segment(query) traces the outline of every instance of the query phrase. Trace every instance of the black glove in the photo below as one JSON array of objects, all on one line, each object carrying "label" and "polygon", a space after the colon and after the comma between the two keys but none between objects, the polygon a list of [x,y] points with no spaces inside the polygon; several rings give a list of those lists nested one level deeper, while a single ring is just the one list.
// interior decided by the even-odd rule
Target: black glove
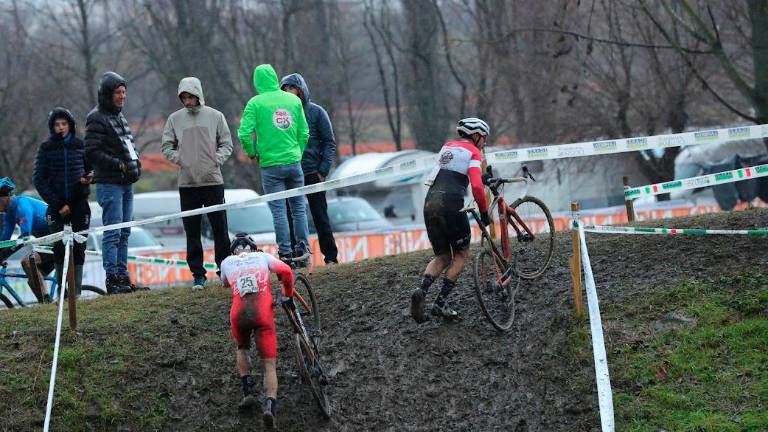
[{"label": "black glove", "polygon": [[489,186],[489,181],[492,177],[490,174],[486,173],[485,173],[481,175],[482,183],[487,186],[488,184]]},{"label": "black glove", "polygon": [[481,221],[485,226],[489,226],[491,223],[490,217],[487,211],[483,212],[480,212],[480,217]]}]

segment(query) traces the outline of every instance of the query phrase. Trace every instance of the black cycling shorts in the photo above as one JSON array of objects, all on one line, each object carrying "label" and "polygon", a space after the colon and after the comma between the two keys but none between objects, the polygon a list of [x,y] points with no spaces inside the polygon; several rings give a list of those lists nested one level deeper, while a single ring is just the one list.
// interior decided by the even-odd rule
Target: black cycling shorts
[{"label": "black cycling shorts", "polygon": [[456,195],[430,192],[425,202],[424,215],[427,232],[434,254],[439,255],[461,251],[470,247],[471,233],[467,214],[460,211],[463,206],[463,197]]}]

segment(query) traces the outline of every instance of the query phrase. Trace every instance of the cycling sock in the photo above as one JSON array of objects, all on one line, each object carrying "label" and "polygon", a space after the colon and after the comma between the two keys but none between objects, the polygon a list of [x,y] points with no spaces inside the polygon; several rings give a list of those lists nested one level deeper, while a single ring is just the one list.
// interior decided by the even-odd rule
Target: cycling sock
[{"label": "cycling sock", "polygon": [[276,410],[276,406],[277,402],[275,398],[268,397],[267,400],[266,398],[269,407],[272,414],[275,415]]},{"label": "cycling sock", "polygon": [[446,278],[443,278],[443,285],[440,292],[440,297],[445,298],[447,298],[450,293],[453,289],[455,287],[456,283],[455,281],[452,281]]},{"label": "cycling sock", "polygon": [[448,296],[457,283],[446,278],[443,278],[443,285],[439,293],[434,302],[438,307],[443,307],[445,304]]},{"label": "cycling sock", "polygon": [[436,278],[428,274],[424,274],[423,277],[421,285],[421,289],[426,293],[426,292],[433,283],[435,279]]}]

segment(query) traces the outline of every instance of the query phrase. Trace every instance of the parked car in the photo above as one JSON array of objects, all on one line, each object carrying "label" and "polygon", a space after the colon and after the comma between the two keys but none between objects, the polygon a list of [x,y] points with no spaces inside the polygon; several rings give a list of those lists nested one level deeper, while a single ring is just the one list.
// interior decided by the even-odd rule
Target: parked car
[{"label": "parked car", "polygon": [[[375,210],[366,199],[358,197],[338,197],[328,199],[328,214],[331,225],[334,232],[374,231],[381,230],[390,229],[393,225]],[[310,222],[310,232],[315,232],[314,222]],[[308,211],[309,220],[311,221],[311,213]]]},{"label": "parked car", "polygon": [[[148,231],[140,227],[132,227],[131,234],[128,240],[128,246],[129,254],[134,255],[149,255],[153,252],[161,252],[164,248],[164,244]],[[92,251],[101,252],[103,232],[93,234],[89,235],[86,244],[86,249]]]},{"label": "parked car", "polygon": [[[180,200],[178,190],[170,190],[135,194],[134,199],[134,219],[138,220],[168,214],[181,212]],[[161,222],[149,224],[144,227],[162,241],[166,247],[178,249],[186,247],[186,241],[182,219],[178,218]],[[225,189],[225,202],[236,202],[260,196],[256,192],[250,189]],[[205,238],[202,243],[204,248],[213,247],[210,231],[206,217],[202,217],[203,225],[202,232]],[[231,216],[237,219],[248,218],[242,216],[238,210],[227,210],[228,220]]]}]

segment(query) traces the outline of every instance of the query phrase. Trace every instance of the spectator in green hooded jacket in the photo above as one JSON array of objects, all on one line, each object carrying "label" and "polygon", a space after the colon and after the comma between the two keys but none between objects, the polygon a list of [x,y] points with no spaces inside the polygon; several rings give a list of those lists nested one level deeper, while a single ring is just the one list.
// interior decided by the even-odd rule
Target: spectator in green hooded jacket
[{"label": "spectator in green hooded jacket", "polygon": [[[250,158],[258,158],[264,192],[268,194],[304,186],[304,176],[301,166],[302,155],[309,137],[309,130],[301,100],[293,94],[280,90],[277,74],[270,64],[262,64],[255,68],[253,77],[254,85],[258,94],[250,99],[244,109],[238,134],[243,149]],[[299,196],[288,199],[293,218],[293,227],[296,238],[296,246],[292,251],[289,223],[287,216],[285,200],[274,200],[269,202],[269,207],[272,213],[280,260],[306,263],[309,251],[308,232],[305,196]],[[255,146],[253,138],[255,133]]]}]

